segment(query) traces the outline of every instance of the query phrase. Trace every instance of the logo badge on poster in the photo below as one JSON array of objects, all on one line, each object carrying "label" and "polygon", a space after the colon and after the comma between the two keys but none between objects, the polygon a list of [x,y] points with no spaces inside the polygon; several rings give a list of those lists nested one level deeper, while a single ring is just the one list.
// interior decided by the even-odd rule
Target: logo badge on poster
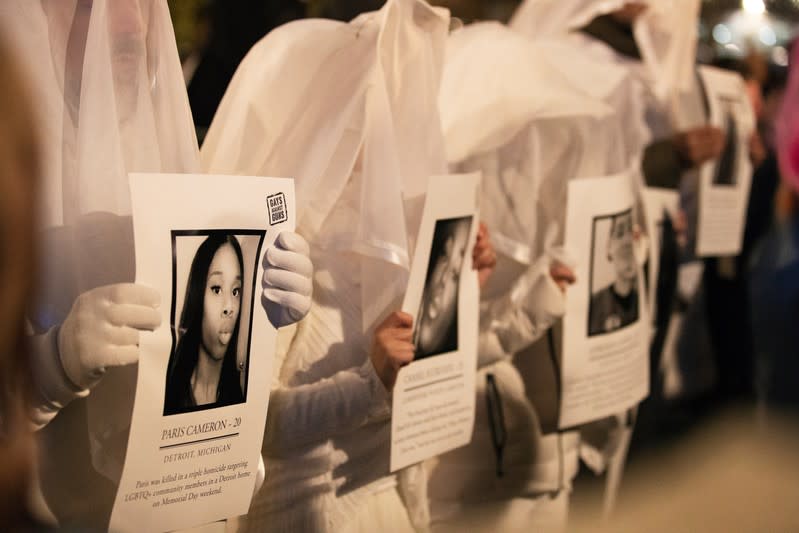
[{"label": "logo badge on poster", "polygon": [[269,225],[275,225],[288,221],[288,216],[285,198],[284,194],[281,192],[267,197],[267,203],[269,211]]}]

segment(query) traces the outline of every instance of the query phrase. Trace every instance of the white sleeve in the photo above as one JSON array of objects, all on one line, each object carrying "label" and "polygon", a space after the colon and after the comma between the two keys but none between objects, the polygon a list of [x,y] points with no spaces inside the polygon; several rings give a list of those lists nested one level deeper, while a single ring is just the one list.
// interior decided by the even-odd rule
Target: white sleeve
[{"label": "white sleeve", "polygon": [[59,411],[74,399],[89,395],[89,389],[81,389],[72,383],[65,373],[61,363],[57,345],[58,327],[53,327],[45,333],[40,335],[33,335],[29,337],[35,386],[34,400],[30,415],[31,421],[36,430],[40,429],[46,425],[57,415]]},{"label": "white sleeve", "polygon": [[537,262],[515,281],[513,287],[502,297],[489,303],[482,308],[482,322],[480,344],[481,350],[494,351],[499,346],[505,354],[511,355],[529,346],[541,337],[565,311],[565,299],[562,292],[549,273],[549,261],[547,257],[545,261]]},{"label": "white sleeve", "polygon": [[274,457],[284,456],[301,447],[316,443],[335,435],[355,429],[371,419],[388,416],[390,409],[389,394],[378,377],[370,359],[368,358],[361,366],[340,371],[331,376],[309,384],[291,386],[278,382],[271,391],[263,448],[266,455]]}]

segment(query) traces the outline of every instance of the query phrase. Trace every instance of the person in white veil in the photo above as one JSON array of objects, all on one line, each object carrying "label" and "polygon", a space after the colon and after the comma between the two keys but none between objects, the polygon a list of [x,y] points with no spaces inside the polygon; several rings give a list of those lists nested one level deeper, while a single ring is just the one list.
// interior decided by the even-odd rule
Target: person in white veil
[{"label": "person in white veil", "polygon": [[[429,490],[435,530],[456,531],[469,527],[513,531],[530,530],[557,531],[565,529],[572,481],[578,470],[579,431],[558,432],[556,428],[558,379],[550,365],[550,352],[532,349],[565,312],[564,290],[574,279],[569,252],[562,247],[568,181],[623,172],[635,161],[628,155],[646,134],[641,123],[624,134],[625,123],[608,105],[575,85],[572,78],[550,64],[551,46],[533,42],[496,23],[480,23],[466,27],[450,36],[440,98],[443,124],[450,166],[456,171],[483,171],[483,212],[498,252],[497,270],[482,295],[477,391],[477,416],[472,443],[433,460]],[[609,93],[617,91],[623,77],[604,82]],[[592,68],[584,58],[575,57],[574,69]],[[521,373],[511,359],[528,359]],[[611,444],[604,454],[613,453]]]},{"label": "person in white veil", "polygon": [[[646,186],[681,190],[681,215],[675,219],[666,218],[661,236],[657,286],[658,296],[654,306],[655,330],[651,347],[651,388],[654,395],[662,394],[662,377],[659,371],[659,364],[670,322],[678,281],[678,261],[692,261],[695,238],[699,169],[704,162],[718,158],[722,153],[725,137],[720,129],[710,126],[705,92],[695,66],[696,33],[699,5],[696,0],[630,1],[589,2],[578,0],[563,3],[563,16],[542,26],[534,22],[543,10],[549,10],[550,0],[529,0],[518,9],[513,21],[513,26],[531,36],[538,28],[548,34],[570,32],[567,41],[606,63],[615,62],[634,70],[647,93],[646,116],[653,140],[646,148],[642,164]],[[757,153],[758,139],[754,134],[750,140],[750,153]],[[673,228],[679,228],[681,235],[679,240]]]},{"label": "person in white veil", "polygon": [[[683,179],[703,163],[718,156],[721,151],[723,136],[718,128],[707,126],[701,103],[694,98],[698,93],[695,60],[699,6],[698,0],[638,0],[569,0],[556,2],[552,0],[525,0],[513,15],[510,26],[532,39],[558,42],[558,48],[553,49],[552,60],[566,71],[574,71],[568,58],[577,54],[591,58],[600,69],[613,68],[627,71],[637,97],[605,100],[631,116],[643,114],[651,137],[647,142],[641,162],[645,186],[677,189]],[[578,72],[573,81],[594,93],[603,85],[590,82],[594,78],[590,72],[580,76]]]},{"label": "person in white veil", "polygon": [[[315,268],[312,312],[293,332],[285,330],[279,342],[276,378],[271,395],[263,453],[267,468],[265,485],[251,507],[247,522],[251,531],[390,532],[426,528],[427,512],[424,471],[414,466],[396,475],[389,475],[390,395],[399,368],[413,359],[412,316],[399,312],[428,177],[447,172],[437,99],[450,13],[419,0],[389,0],[378,12],[365,13],[349,23],[318,19],[293,22],[272,31],[249,52],[233,79],[202,147],[203,164],[210,172],[279,174],[296,178],[299,232],[310,241]],[[479,278],[485,278],[493,266],[493,248],[482,230],[473,254]],[[464,276],[461,282],[476,283],[474,276]]]},{"label": "person in white veil", "polygon": [[[106,529],[125,455],[135,389],[138,354],[138,332],[158,327],[158,294],[151,288],[134,284],[134,250],[127,172],[198,172],[199,154],[167,4],[161,0],[6,0],[0,6],[0,22],[32,76],[32,96],[39,109],[43,154],[43,180],[37,214],[40,221],[38,297],[29,308],[33,364],[36,382],[36,408],[31,415],[42,445],[39,485],[47,508],[63,524]],[[292,275],[305,279],[305,285],[277,280],[265,296],[283,302],[286,322],[301,318],[310,304],[310,265],[304,240],[288,233],[278,240],[305,246],[306,254],[273,248],[271,257],[295,259]]]},{"label": "person in white veil", "polygon": [[[636,156],[640,167],[639,194],[644,186],[677,189],[687,183],[683,178],[703,163],[718,156],[721,152],[723,137],[720,130],[697,121],[687,124],[679,118],[686,113],[684,98],[695,86],[695,50],[699,2],[671,0],[608,0],[604,1],[572,0],[557,2],[550,0],[527,0],[518,8],[511,21],[511,27],[532,39],[553,40],[566,55],[553,54],[552,59],[566,71],[574,71],[568,58],[577,53],[590,58],[599,69],[611,68],[627,73],[626,89],[611,98],[603,97],[618,113],[638,121],[645,120],[648,133]],[[651,347],[650,388],[656,393],[659,389],[659,359],[671,315],[673,293],[676,289],[676,273],[677,241],[671,229],[682,221],[670,220],[663,225],[666,230],[659,243],[660,257],[659,279],[652,281],[658,285],[658,301],[649,303],[656,323]],[[592,92],[596,90],[589,74],[584,76],[578,71],[574,81]],[[625,453],[623,445],[614,461],[619,476]],[[613,501],[615,490],[608,491],[609,502]],[[623,438],[629,440],[629,428]]]}]

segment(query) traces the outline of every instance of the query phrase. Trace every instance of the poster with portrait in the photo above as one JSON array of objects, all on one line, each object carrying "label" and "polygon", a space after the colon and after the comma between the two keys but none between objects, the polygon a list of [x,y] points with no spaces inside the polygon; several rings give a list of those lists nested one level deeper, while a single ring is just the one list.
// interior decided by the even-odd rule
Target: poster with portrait
[{"label": "poster with portrait", "polygon": [[741,251],[746,212],[753,171],[749,151],[749,139],[754,130],[754,117],[743,80],[737,73],[704,66],[699,69],[708,104],[710,124],[720,128],[724,135],[724,143],[721,155],[718,159],[705,163],[700,169],[699,204],[697,231],[697,255],[701,257],[735,255]]},{"label": "poster with portrait", "polygon": [[561,364],[561,390],[559,427],[565,429],[625,411],[640,402],[648,393],[648,353],[649,333],[643,271],[636,258],[635,239],[641,228],[637,227],[632,181],[628,173],[610,176],[575,180],[569,182],[565,245],[577,254],[576,282],[567,289],[567,308],[563,323],[563,350]]},{"label": "poster with portrait", "polygon": [[154,331],[139,334],[140,356],[134,406],[127,452],[110,524],[112,531],[168,531],[196,526],[247,513],[254,490],[266,418],[270,381],[277,332],[269,319],[279,310],[260,296],[265,252],[282,230],[293,231],[295,210],[293,179],[234,176],[158,174],[131,174],[130,183],[136,257],[136,282],[156,289],[160,294],[161,326]]},{"label": "poster with portrait", "polygon": [[478,226],[478,198],[480,174],[431,176],[402,310],[414,316],[413,340],[415,351],[415,360],[399,372],[393,394],[390,469],[395,471],[466,444],[470,441],[474,421],[479,299],[477,275],[472,266],[472,254]]}]

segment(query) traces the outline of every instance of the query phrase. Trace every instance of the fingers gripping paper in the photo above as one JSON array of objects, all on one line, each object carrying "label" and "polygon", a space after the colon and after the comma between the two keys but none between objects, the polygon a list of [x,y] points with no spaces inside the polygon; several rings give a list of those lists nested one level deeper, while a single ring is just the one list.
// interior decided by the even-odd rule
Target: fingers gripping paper
[{"label": "fingers gripping paper", "polygon": [[413,340],[415,348],[415,360],[399,372],[393,394],[391,450],[391,472],[469,443],[474,422],[479,293],[476,274],[472,267],[472,255],[477,229],[477,197],[479,189],[479,174],[431,177],[409,281],[402,310],[414,316]]},{"label": "fingers gripping paper", "polygon": [[[127,453],[110,525],[113,531],[163,531],[189,527],[247,513],[256,481],[269,394],[263,383],[270,383],[276,331],[269,319],[274,309],[260,296],[265,252],[282,230],[293,231],[295,209],[292,179],[201,175],[131,174],[131,192],[136,250],[136,282],[156,289],[160,295],[161,325],[155,331],[141,334],[137,389]],[[192,201],[186,202],[187,190]]]}]

